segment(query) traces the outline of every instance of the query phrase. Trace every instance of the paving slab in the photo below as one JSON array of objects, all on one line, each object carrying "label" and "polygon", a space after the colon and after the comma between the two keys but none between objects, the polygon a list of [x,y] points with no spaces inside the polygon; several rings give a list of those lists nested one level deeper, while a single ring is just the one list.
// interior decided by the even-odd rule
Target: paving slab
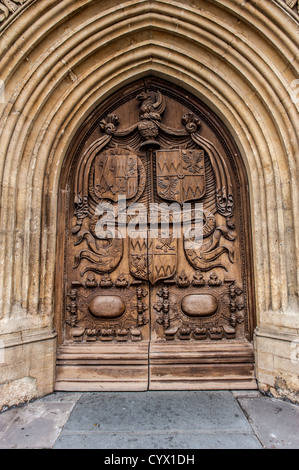
[{"label": "paving slab", "polygon": [[256,391],[244,391],[160,391],[138,392],[57,392],[23,406],[12,408],[0,414],[0,449],[134,449],[281,449],[299,449],[299,406],[265,396]]},{"label": "paving slab", "polygon": [[234,397],[237,398],[253,398],[262,397],[265,395],[262,395],[260,391],[256,390],[232,390],[231,392]]},{"label": "paving slab", "polygon": [[254,431],[260,441],[266,449],[299,449],[299,407],[290,403],[268,397],[259,397],[255,398],[239,398],[238,400]]},{"label": "paving slab", "polygon": [[53,393],[48,395],[44,397],[39,399],[40,402],[51,402],[55,403],[70,402],[76,403],[81,396],[83,392],[55,392]]},{"label": "paving slab", "polygon": [[150,392],[109,392],[83,393],[76,403],[68,420],[54,447],[56,449],[70,448],[91,449],[173,449],[244,448],[257,449],[262,447],[236,400],[229,391],[186,391],[152,391]]},{"label": "paving slab", "polygon": [[24,406],[10,409],[5,412],[0,414],[0,449],[49,449],[53,447],[74,406],[74,402],[70,402],[58,403],[37,401]]},{"label": "paving slab", "polygon": [[131,431],[174,430],[204,429],[252,431],[250,426],[238,404],[230,392],[226,391],[209,392],[193,391],[184,392],[176,391],[171,392],[167,391],[148,392],[106,392],[84,393],[76,403],[72,413],[64,429],[68,431],[94,431],[96,426],[99,431]]},{"label": "paving slab", "polygon": [[154,449],[167,449],[171,450],[178,449],[261,449],[262,447],[255,435],[249,433],[233,432],[221,432],[201,433],[197,431],[185,432],[162,432],[157,431],[150,433],[134,433],[130,432],[126,433],[114,433],[110,432],[106,433],[63,433],[55,444],[54,449]]}]

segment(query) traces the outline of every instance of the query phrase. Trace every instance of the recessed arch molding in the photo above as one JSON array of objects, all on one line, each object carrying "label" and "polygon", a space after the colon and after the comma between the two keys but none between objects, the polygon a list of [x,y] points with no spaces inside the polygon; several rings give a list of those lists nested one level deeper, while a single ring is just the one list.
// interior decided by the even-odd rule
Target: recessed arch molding
[{"label": "recessed arch molding", "polygon": [[[1,236],[0,265],[2,281],[0,287],[0,339],[5,358],[0,386],[0,407],[19,403],[53,391],[55,380],[56,333],[54,328],[55,308],[55,271],[57,256],[58,187],[68,150],[81,126],[98,106],[123,87],[149,76],[157,77],[179,86],[211,108],[230,132],[240,152],[248,178],[252,232],[253,272],[257,323],[254,338],[257,382],[262,391],[298,402],[298,338],[299,332],[298,285],[298,36],[297,2],[273,1],[211,0],[207,1],[175,0],[170,4],[164,0],[126,0],[120,3],[115,0],[96,1],[92,0],[37,0],[9,1],[1,0],[0,4],[1,64],[0,140]],[[22,362],[15,359],[23,351]]]}]

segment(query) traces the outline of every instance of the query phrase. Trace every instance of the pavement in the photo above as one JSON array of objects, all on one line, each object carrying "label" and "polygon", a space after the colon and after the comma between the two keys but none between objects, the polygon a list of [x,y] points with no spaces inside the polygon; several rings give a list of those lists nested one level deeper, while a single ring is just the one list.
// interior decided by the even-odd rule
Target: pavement
[{"label": "pavement", "polygon": [[[264,396],[257,391],[148,391],[141,392],[57,392],[19,407],[14,407],[0,413],[0,449],[127,449],[165,449],[169,450],[198,449],[299,449],[299,406],[288,402]],[[108,458],[116,459],[115,454],[107,453]]]}]

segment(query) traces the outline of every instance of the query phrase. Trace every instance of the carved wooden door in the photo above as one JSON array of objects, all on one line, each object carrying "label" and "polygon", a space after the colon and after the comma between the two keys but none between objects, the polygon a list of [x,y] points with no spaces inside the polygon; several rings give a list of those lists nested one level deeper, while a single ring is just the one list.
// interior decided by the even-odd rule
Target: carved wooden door
[{"label": "carved wooden door", "polygon": [[238,153],[229,135],[210,110],[193,98],[157,79],[149,79],[124,91],[97,111],[86,124],[70,151],[70,165],[66,170],[61,192],[59,241],[64,237],[63,248],[59,249],[56,282],[60,300],[57,324],[59,342],[56,390],[103,390],[237,388],[254,388],[252,338],[254,324],[250,227],[246,176]]}]

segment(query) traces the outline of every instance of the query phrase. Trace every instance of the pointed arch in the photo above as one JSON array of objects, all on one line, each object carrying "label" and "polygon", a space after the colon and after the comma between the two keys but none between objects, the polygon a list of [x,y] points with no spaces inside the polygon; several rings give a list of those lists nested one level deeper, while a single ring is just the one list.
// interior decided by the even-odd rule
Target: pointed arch
[{"label": "pointed arch", "polygon": [[1,24],[0,31],[4,45],[1,51],[1,77],[5,85],[6,100],[0,107],[0,153],[1,209],[0,232],[1,259],[0,315],[5,335],[24,329],[52,329],[54,276],[56,252],[57,194],[60,175],[67,149],[81,124],[93,110],[111,94],[124,85],[151,74],[182,86],[210,106],[225,123],[238,145],[248,174],[252,216],[256,296],[259,327],[296,330],[298,314],[298,103],[294,86],[298,73],[298,23],[294,14],[282,9],[280,1],[270,2],[231,0],[202,1],[176,0],[170,3],[164,0],[146,1],[129,0],[119,3],[114,0],[94,1],[28,0]]}]

